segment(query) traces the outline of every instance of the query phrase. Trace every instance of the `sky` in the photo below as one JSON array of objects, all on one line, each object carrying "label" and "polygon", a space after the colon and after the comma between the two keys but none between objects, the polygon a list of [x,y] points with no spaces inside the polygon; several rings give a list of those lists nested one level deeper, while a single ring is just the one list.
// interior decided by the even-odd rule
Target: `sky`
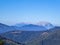
[{"label": "sky", "polygon": [[58,25],[60,26],[60,0],[0,0],[0,23],[9,24],[7,25],[12,25],[18,23],[26,22],[27,23],[34,23],[32,24],[37,23],[43,21],[49,22],[53,24]]}]

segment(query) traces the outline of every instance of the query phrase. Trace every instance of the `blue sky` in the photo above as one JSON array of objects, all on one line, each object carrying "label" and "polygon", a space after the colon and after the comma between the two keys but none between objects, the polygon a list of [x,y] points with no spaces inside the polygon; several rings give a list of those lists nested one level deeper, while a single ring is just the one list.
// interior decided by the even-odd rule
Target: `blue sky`
[{"label": "blue sky", "polygon": [[23,22],[33,23],[37,23],[41,21],[51,22],[53,24],[60,25],[60,1],[58,0],[0,0],[0,22],[6,24],[10,25]]}]

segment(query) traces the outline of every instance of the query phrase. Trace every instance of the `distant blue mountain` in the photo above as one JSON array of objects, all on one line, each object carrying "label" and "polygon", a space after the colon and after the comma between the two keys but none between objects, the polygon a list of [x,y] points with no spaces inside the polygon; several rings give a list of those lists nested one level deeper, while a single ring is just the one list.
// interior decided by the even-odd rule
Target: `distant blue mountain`
[{"label": "distant blue mountain", "polygon": [[21,27],[25,25],[29,25],[25,23],[18,23],[20,24],[16,24],[13,26],[20,27]]},{"label": "distant blue mountain", "polygon": [[36,25],[30,24],[26,25],[25,25],[21,27],[20,26],[20,30],[32,31],[40,31],[47,30],[45,27]]},{"label": "distant blue mountain", "polygon": [[[18,29],[22,30],[26,30],[33,31],[35,30],[36,31],[47,30],[54,28],[54,26],[50,23],[45,23],[47,22],[40,24],[30,24],[22,23],[15,25],[17,29],[20,30]],[[17,27],[18,27],[19,28],[17,28]]]},{"label": "distant blue mountain", "polygon": [[42,31],[49,30],[46,28],[51,27],[53,27],[51,23],[51,25],[44,25],[46,26],[40,25],[28,24],[22,24],[24,23],[20,24],[19,24],[15,26],[9,26],[5,24],[0,23],[0,33],[3,33],[9,31],[18,30],[31,31]]},{"label": "distant blue mountain", "polygon": [[14,28],[4,24],[0,23],[0,33],[3,33],[9,31],[16,30]]}]

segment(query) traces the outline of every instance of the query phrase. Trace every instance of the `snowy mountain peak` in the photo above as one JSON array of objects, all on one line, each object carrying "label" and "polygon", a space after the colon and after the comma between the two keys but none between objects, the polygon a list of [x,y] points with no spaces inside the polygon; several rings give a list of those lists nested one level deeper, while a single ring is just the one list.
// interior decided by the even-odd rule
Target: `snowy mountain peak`
[{"label": "snowy mountain peak", "polygon": [[51,23],[47,22],[40,22],[36,25],[40,25],[41,27],[41,25],[48,29],[54,28],[54,27]]}]

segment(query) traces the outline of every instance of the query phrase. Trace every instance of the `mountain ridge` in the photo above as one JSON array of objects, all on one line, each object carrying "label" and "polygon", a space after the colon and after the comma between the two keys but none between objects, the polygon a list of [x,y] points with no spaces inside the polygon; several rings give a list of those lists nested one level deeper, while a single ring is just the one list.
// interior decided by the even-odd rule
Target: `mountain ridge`
[{"label": "mountain ridge", "polygon": [[[20,27],[14,26],[9,26],[5,24],[0,23],[0,33],[2,33],[8,31],[18,30],[31,31],[42,31],[49,30],[47,28],[41,25],[40,27],[40,25],[30,24],[25,25]],[[54,27],[53,26],[53,28],[54,28]],[[51,29],[52,29],[52,28],[51,27]]]}]

